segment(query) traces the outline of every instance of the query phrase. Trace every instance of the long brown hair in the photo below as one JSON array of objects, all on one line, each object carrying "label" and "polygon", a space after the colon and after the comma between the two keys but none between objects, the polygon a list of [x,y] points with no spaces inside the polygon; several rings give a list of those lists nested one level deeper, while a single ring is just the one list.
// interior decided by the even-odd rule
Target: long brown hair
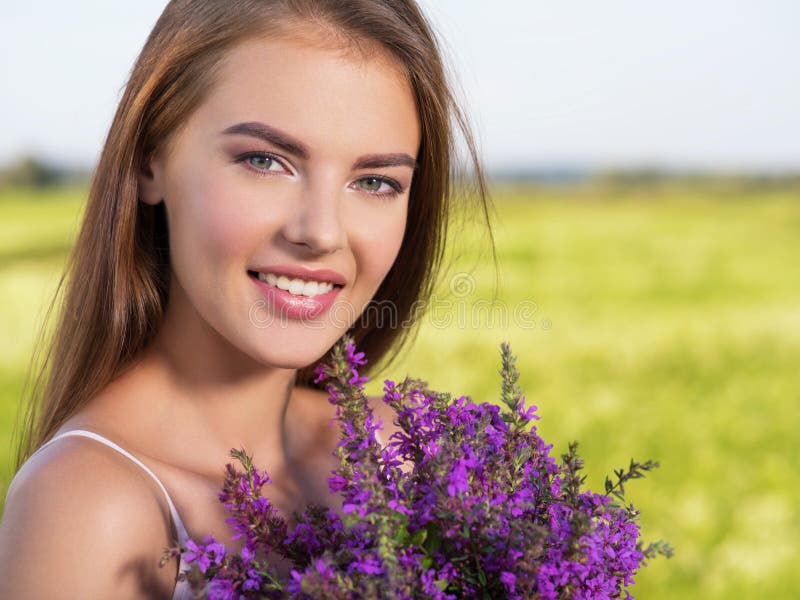
[{"label": "long brown hair", "polygon": [[[310,24],[351,43],[377,42],[403,65],[415,94],[421,125],[421,145],[410,195],[407,226],[399,254],[372,301],[376,304],[391,302],[394,323],[388,327],[378,319],[359,319],[350,332],[374,369],[381,360],[391,362],[416,328],[408,326],[420,318],[419,305],[434,293],[443,259],[448,222],[454,213],[456,197],[475,200],[491,237],[490,207],[483,173],[470,129],[450,87],[438,43],[431,28],[413,0],[171,0],[153,28],[131,72],[92,179],[82,225],[45,318],[31,366],[35,370],[42,347],[48,352],[36,373],[17,447],[15,470],[73,414],[131,363],[159,330],[168,296],[170,263],[163,202],[153,207],[139,201],[137,175],[153,152],[167,144],[212,87],[227,49],[247,38]],[[463,133],[474,190],[469,194],[456,193],[457,131]],[[42,343],[50,315],[66,282],[64,299],[50,343]],[[310,385],[315,364],[298,371],[297,383]]]}]

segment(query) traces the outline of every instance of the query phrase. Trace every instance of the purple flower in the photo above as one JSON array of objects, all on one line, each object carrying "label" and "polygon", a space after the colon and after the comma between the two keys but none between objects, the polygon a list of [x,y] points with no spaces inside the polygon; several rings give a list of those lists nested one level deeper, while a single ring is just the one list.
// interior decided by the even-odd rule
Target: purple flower
[{"label": "purple flower", "polygon": [[[668,553],[666,544],[643,552],[634,510],[611,502],[611,493],[621,499],[622,482],[637,477],[654,465],[632,463],[630,472],[618,471],[619,487],[607,482],[605,496],[581,489],[580,462],[573,444],[559,465],[550,454],[552,449],[528,423],[538,417],[535,406],[525,407],[525,399],[516,384],[518,376],[508,345],[502,344],[502,383],[500,403],[480,403],[464,395],[456,398],[430,390],[424,382],[408,378],[400,383],[385,379],[383,402],[392,408],[398,429],[383,448],[374,437],[381,425],[369,408],[358,369],[368,362],[347,334],[332,350],[330,363],[317,365],[315,383],[325,383],[342,434],[335,450],[339,463],[327,479],[329,490],[341,500],[340,512],[311,504],[289,524],[261,491],[271,481],[243,451],[231,452],[244,465],[243,473],[226,464],[226,478],[220,500],[229,511],[233,538],[245,538],[241,554],[226,554],[224,546],[208,536],[201,545],[188,539],[183,556],[192,565],[194,581],[206,583],[205,598],[226,598],[304,598],[426,597],[441,600],[477,597],[558,599],[566,596],[578,600],[631,597],[627,590],[646,557]],[[289,575],[281,575],[256,558],[262,554],[274,554],[290,563]]]},{"label": "purple flower", "polygon": [[499,578],[509,593],[513,594],[515,591],[516,576],[512,573],[507,571],[502,571]]},{"label": "purple flower", "polygon": [[469,475],[464,459],[456,460],[453,468],[450,472],[448,477],[447,490],[448,494],[452,497],[467,492],[469,489],[469,483],[468,479]]}]

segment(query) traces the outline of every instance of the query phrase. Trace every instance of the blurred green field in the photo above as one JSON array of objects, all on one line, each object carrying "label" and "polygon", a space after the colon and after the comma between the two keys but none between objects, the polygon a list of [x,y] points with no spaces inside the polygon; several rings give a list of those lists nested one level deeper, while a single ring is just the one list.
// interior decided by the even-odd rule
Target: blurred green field
[{"label": "blurred green field", "polygon": [[[618,192],[495,188],[496,236],[502,280],[496,296],[485,244],[470,227],[453,232],[454,261],[412,350],[367,385],[370,393],[380,393],[382,378],[411,374],[428,380],[432,387],[485,400],[498,397],[499,343],[507,339],[517,357],[527,399],[539,407],[539,431],[558,456],[574,438],[586,463],[587,485],[599,492],[605,475],[628,464],[630,458],[659,460],[662,467],[626,487],[629,499],[640,509],[645,540],[666,539],[676,548],[674,559],[657,558],[639,576],[632,592],[639,599],[795,598],[800,588],[797,541],[800,537],[800,409],[800,260],[800,198],[785,191],[722,192],[689,188]],[[0,492],[4,496],[11,474],[8,444],[33,338],[75,232],[86,191],[78,189],[28,196],[0,193]]]}]

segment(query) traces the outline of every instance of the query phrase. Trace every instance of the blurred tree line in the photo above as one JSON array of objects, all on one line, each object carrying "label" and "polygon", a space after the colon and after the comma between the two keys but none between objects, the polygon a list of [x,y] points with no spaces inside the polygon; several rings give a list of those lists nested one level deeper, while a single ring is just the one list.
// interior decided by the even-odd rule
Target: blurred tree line
[{"label": "blurred tree line", "polygon": [[88,183],[90,173],[83,170],[59,167],[33,155],[23,155],[6,165],[0,167],[0,189],[9,188],[45,188],[84,183]]},{"label": "blurred tree line", "polygon": [[[566,188],[587,187],[612,193],[636,192],[643,190],[655,191],[666,188],[680,187],[728,192],[774,191],[785,190],[800,193],[800,171],[749,173],[733,171],[680,171],[661,168],[657,166],[594,170],[587,168],[569,166],[546,168],[532,166],[528,168],[501,169],[490,171],[490,178],[497,183],[508,183],[545,188],[562,187]],[[72,169],[56,166],[34,155],[23,155],[6,165],[0,165],[0,190],[12,188],[39,189],[71,185],[88,185],[91,175],[90,170]]]},{"label": "blurred tree line", "polygon": [[689,188],[724,190],[741,192],[786,190],[800,192],[800,171],[772,172],[704,171],[672,171],[651,167],[646,168],[612,169],[598,171],[592,174],[591,179],[593,183],[605,188],[626,190],[647,189],[655,189],[668,186],[678,186]]}]

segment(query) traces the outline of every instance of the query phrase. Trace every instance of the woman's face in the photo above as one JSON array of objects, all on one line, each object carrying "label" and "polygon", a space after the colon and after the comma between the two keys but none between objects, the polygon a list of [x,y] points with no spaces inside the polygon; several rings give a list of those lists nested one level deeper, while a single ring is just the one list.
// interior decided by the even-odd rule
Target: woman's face
[{"label": "woman's face", "polygon": [[239,44],[227,54],[216,86],[170,142],[169,149],[149,162],[149,172],[140,175],[140,199],[151,204],[165,203],[169,233],[172,273],[169,302],[181,310],[171,312],[189,341],[200,335],[219,342],[220,351],[240,350],[262,364],[296,369],[313,363],[359,318],[394,262],[403,239],[411,182],[420,141],[420,127],[412,89],[398,64],[381,51],[368,56],[319,47],[295,38],[260,38]]}]

